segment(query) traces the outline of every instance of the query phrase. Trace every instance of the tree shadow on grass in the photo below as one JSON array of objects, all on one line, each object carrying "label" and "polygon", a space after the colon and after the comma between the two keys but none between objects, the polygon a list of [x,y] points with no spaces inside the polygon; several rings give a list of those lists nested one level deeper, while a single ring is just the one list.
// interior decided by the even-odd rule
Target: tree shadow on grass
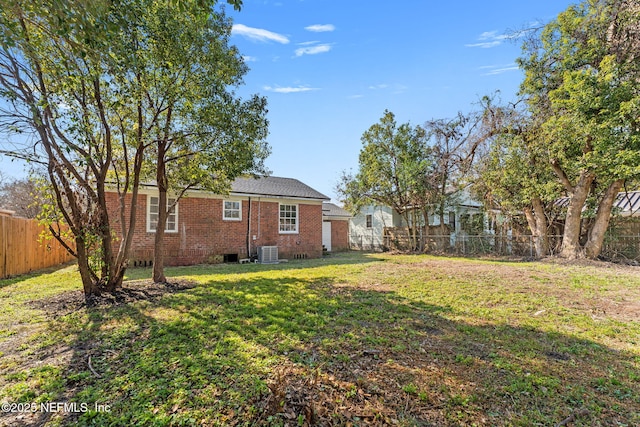
[{"label": "tree shadow on grass", "polygon": [[[172,277],[187,276],[206,276],[215,274],[228,275],[265,272],[266,271],[278,271],[297,270],[318,267],[336,266],[359,264],[366,265],[370,263],[382,262],[385,260],[376,258],[370,254],[366,254],[359,252],[342,252],[319,258],[300,260],[292,260],[275,264],[260,264],[256,263],[240,264],[236,263],[222,264],[203,264],[192,266],[166,267],[165,271],[170,281]],[[151,277],[151,268],[145,267],[141,268],[129,268],[127,271],[127,280],[137,280]]]},{"label": "tree shadow on grass", "polygon": [[73,353],[60,371],[43,381],[26,398],[37,399],[58,384],[59,394],[50,396],[50,400],[108,405],[110,410],[75,413],[41,413],[28,420],[38,425],[57,420],[67,425],[409,425],[455,426],[460,425],[553,425],[574,416],[573,425],[632,425],[640,423],[639,355],[611,349],[595,342],[558,333],[501,324],[473,324],[459,320],[449,308],[411,300],[389,291],[340,285],[340,278],[325,276],[305,280],[290,274],[275,279],[262,277],[208,283],[151,300],[72,313],[49,322],[50,338],[67,339]]}]

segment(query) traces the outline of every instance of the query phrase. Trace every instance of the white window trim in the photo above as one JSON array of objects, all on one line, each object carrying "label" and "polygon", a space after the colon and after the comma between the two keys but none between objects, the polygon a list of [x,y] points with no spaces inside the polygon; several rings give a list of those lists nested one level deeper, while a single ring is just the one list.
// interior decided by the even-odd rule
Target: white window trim
[{"label": "white window trim", "polygon": [[[242,219],[242,201],[240,200],[224,199],[222,205],[222,219],[225,221],[241,221]],[[225,216],[225,213],[227,209],[225,207],[225,203],[228,202],[234,202],[239,204],[239,217],[237,218],[229,218]]]},{"label": "white window trim", "polygon": [[[290,203],[279,203],[278,212],[278,226],[279,234],[299,234],[300,220],[300,213],[299,206],[298,204]],[[280,218],[281,206],[284,206],[282,205],[289,206],[296,206],[296,224],[295,222],[296,227],[295,231],[284,231],[280,230],[280,222],[281,216]]]},{"label": "white window trim", "polygon": [[[156,230],[150,228],[151,222],[150,218],[151,212],[151,197],[155,197],[159,198],[159,195],[155,195],[149,194],[147,197],[147,202],[146,228],[148,233],[155,233]],[[179,227],[178,228],[179,220],[179,212],[178,208],[180,203],[176,203],[174,208],[175,216],[175,230],[167,230],[165,227],[165,233],[178,233]],[[167,197],[167,203],[169,203],[169,199],[173,197]]]},{"label": "white window trim", "polygon": [[[365,228],[369,229],[373,228],[373,214],[366,214],[365,217]],[[370,221],[367,220],[370,218]]]}]

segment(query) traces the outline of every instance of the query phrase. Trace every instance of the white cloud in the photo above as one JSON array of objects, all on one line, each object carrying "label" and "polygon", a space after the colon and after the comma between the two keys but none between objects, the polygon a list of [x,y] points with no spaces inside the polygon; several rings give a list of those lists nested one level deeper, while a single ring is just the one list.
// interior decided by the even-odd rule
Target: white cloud
[{"label": "white cloud", "polygon": [[278,86],[274,87],[268,86],[264,86],[263,90],[279,93],[296,93],[312,91],[319,90],[319,88],[313,88],[304,86],[292,87],[280,87]]},{"label": "white cloud", "polygon": [[537,26],[540,25],[536,22],[534,22],[527,28],[516,31],[508,31],[507,33],[499,34],[498,31],[487,31],[480,34],[477,39],[478,43],[466,44],[464,45],[467,47],[492,48],[501,45],[504,41],[517,39],[523,37]]},{"label": "white cloud", "polygon": [[478,40],[488,40],[496,37],[497,31],[490,31],[488,32],[483,32],[478,38]]},{"label": "white cloud", "polygon": [[464,45],[467,47],[492,48],[501,45],[505,41],[517,37],[517,36],[505,34],[500,34],[496,31],[488,31],[480,34],[477,39],[480,43],[466,44]]},{"label": "white cloud", "polygon": [[316,25],[312,25],[305,27],[305,30],[313,32],[331,32],[335,30],[335,26],[331,24],[314,24]]},{"label": "white cloud", "polygon": [[487,42],[471,44],[465,44],[465,47],[475,47],[486,48],[490,48],[498,46],[502,44],[502,41],[490,41],[492,42]]},{"label": "white cloud", "polygon": [[479,68],[488,71],[482,75],[497,75],[502,74],[507,72],[519,70],[519,67],[515,63],[504,65],[497,65],[483,66]]},{"label": "white cloud", "polygon": [[232,28],[232,35],[239,35],[247,38],[251,40],[263,42],[271,42],[269,41],[277,42],[283,44],[288,44],[289,40],[286,36],[263,29],[249,27],[242,24],[234,24]]},{"label": "white cloud", "polygon": [[255,57],[246,55],[242,57],[245,63],[246,62],[256,62],[259,60]]},{"label": "white cloud", "polygon": [[311,55],[329,52],[331,49],[331,45],[327,44],[316,45],[312,46],[299,48],[295,50],[295,56],[298,57],[304,55]]},{"label": "white cloud", "polygon": [[369,89],[375,90],[384,89],[388,88],[390,86],[387,84],[377,84],[379,85],[375,85],[369,86]]}]

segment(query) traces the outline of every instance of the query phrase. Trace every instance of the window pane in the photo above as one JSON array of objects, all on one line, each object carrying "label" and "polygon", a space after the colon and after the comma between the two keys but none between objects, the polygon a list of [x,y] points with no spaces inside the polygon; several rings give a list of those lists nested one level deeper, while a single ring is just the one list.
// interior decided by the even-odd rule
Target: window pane
[{"label": "window pane", "polygon": [[149,217],[149,229],[152,230],[156,230],[157,226],[158,219],[158,215],[157,213],[155,214],[151,213]]},{"label": "window pane", "polygon": [[223,219],[241,219],[241,201],[224,201]]},{"label": "window pane", "polygon": [[286,205],[282,204],[284,205],[280,205],[280,232],[297,232],[297,205]]},{"label": "window pane", "polygon": [[150,197],[150,204],[149,209],[150,213],[155,214],[159,213],[158,212],[158,204],[159,202],[157,197]]}]

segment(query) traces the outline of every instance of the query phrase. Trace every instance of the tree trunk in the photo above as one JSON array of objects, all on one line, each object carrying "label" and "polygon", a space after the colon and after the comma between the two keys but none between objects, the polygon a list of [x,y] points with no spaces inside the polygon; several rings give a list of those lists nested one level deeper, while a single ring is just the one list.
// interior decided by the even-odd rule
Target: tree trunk
[{"label": "tree trunk", "polygon": [[530,230],[532,234],[533,243],[536,257],[541,258],[549,254],[548,236],[546,234],[547,230],[546,223],[546,217],[543,217],[540,221],[539,213],[535,207],[526,207],[524,210],[525,216]]},{"label": "tree trunk", "polygon": [[100,289],[97,282],[91,273],[91,270],[88,261],[88,256],[85,244],[82,236],[76,236],[75,240],[76,244],[76,251],[79,271],[81,278],[85,297],[85,301],[89,302],[91,296],[100,295]]},{"label": "tree trunk", "polygon": [[153,281],[156,283],[166,283],[167,281],[164,272],[164,238],[167,215],[167,195],[166,188],[162,185],[158,185],[159,192],[158,215],[158,220],[155,232],[153,271]]},{"label": "tree trunk", "polygon": [[114,293],[116,289],[122,282],[117,280],[118,272],[119,271],[113,251],[113,241],[105,196],[105,191],[104,184],[99,184],[97,193],[98,197],[98,208],[101,211],[99,215],[101,223],[99,228],[102,250],[102,276],[105,280],[104,285],[104,291]]},{"label": "tree trunk", "polygon": [[533,210],[535,215],[536,231],[537,237],[535,243],[536,255],[539,259],[549,254],[549,247],[548,224],[544,209],[543,203],[539,197],[534,197],[532,201],[533,203]]},{"label": "tree trunk", "polygon": [[430,226],[429,221],[430,215],[429,217],[429,212],[427,207],[424,207],[422,213],[424,226],[424,230],[422,234],[422,241],[421,243],[422,247],[422,251],[426,253],[429,249],[428,240],[429,232],[430,232],[429,228]]},{"label": "tree trunk", "polygon": [[413,245],[412,252],[421,251],[421,249],[418,240],[417,231],[418,227],[417,218],[417,212],[415,208],[412,208],[411,212],[412,222],[412,226],[410,230],[412,234],[412,247]]},{"label": "tree trunk", "polygon": [[582,212],[584,205],[589,194],[591,185],[595,177],[591,172],[583,171],[580,175],[578,182],[571,193],[565,221],[565,226],[563,236],[562,248],[560,254],[564,258],[574,259],[584,256],[579,240],[581,228]]},{"label": "tree trunk", "polygon": [[585,246],[585,254],[587,258],[594,259],[598,257],[602,249],[604,239],[606,231],[609,225],[614,202],[623,184],[624,180],[617,180],[610,184],[599,204],[595,220],[593,225],[590,231],[588,240]]},{"label": "tree trunk", "polygon": [[415,248],[415,242],[413,234],[411,230],[411,221],[410,217],[409,212],[406,208],[401,215],[402,219],[405,224],[407,228],[407,236],[409,244],[409,250],[414,252]]}]

